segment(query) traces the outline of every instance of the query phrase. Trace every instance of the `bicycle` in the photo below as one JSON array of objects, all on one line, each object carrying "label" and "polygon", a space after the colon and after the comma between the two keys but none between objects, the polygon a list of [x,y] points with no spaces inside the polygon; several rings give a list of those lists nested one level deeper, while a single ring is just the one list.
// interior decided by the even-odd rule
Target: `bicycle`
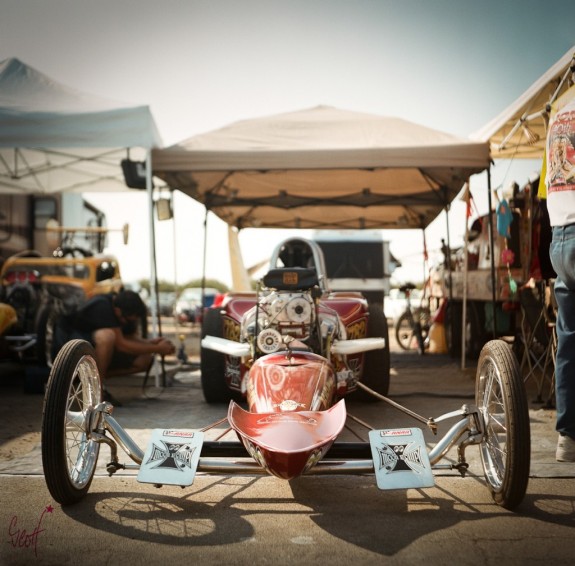
[{"label": "bicycle", "polygon": [[399,288],[403,292],[406,298],[406,309],[398,318],[395,325],[395,334],[397,342],[403,350],[417,349],[419,354],[423,355],[429,344],[428,336],[431,323],[430,310],[428,306],[421,305],[421,306],[413,309],[410,297],[415,285],[408,283]]}]

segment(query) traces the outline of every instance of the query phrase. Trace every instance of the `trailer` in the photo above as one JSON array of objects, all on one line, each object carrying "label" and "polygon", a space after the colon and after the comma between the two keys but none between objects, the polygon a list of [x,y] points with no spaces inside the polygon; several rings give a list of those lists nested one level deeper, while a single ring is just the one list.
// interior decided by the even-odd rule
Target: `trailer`
[{"label": "trailer", "polygon": [[[50,228],[61,225],[103,228],[105,224],[105,214],[88,202],[79,194],[53,194],[31,195],[0,193],[0,264],[10,256],[32,250],[41,256],[50,256],[60,242],[60,235]],[[78,246],[96,253],[102,252],[105,245],[105,233],[96,232],[77,236],[75,241]]]},{"label": "trailer", "polygon": [[[55,323],[59,316],[72,311],[95,294],[119,291],[123,286],[117,259],[113,256],[103,252],[107,234],[110,230],[102,226],[105,222],[105,215],[82,199],[81,195],[0,195],[1,210],[0,229],[2,236],[0,244],[0,301],[3,311],[10,314],[9,324],[4,324],[0,336],[0,361],[22,361],[26,372],[24,389],[29,392],[42,392],[52,358],[52,345]],[[74,227],[61,227],[60,222],[67,219]],[[123,230],[126,244],[129,230],[126,225]]]},{"label": "trailer", "polygon": [[[492,213],[493,239],[491,239],[489,216],[484,215],[474,219],[468,232],[467,245],[447,253],[443,263],[432,270],[430,278],[431,293],[448,299],[445,328],[447,346],[450,354],[455,357],[460,355],[464,346],[467,358],[476,359],[485,343],[495,337],[515,337],[520,330],[521,320],[520,290],[531,280],[549,279],[554,276],[548,254],[551,232],[545,202],[537,198],[538,177],[520,189],[516,183],[505,197],[500,200]],[[500,206],[509,208],[508,237],[503,236],[497,227],[503,212]],[[465,311],[465,327],[462,321]]]},{"label": "trailer", "polygon": [[325,260],[329,286],[332,291],[354,291],[362,293],[369,303],[376,303],[383,308],[384,297],[389,295],[391,274],[395,268],[397,263],[390,252],[389,242],[383,240],[381,231],[375,230],[325,230],[314,232],[312,239],[317,242],[322,250]]}]

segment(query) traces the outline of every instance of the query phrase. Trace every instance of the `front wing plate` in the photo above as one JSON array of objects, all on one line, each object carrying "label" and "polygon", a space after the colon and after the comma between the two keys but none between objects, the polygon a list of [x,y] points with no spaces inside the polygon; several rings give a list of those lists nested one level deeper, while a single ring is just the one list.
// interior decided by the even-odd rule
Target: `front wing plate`
[{"label": "front wing plate", "polygon": [[204,436],[202,432],[186,429],[153,429],[137,478],[139,482],[167,485],[192,486],[199,461]]},{"label": "front wing plate", "polygon": [[418,428],[375,430],[369,432],[369,437],[377,484],[378,488],[384,490],[431,487],[434,486],[434,479],[422,431]]}]

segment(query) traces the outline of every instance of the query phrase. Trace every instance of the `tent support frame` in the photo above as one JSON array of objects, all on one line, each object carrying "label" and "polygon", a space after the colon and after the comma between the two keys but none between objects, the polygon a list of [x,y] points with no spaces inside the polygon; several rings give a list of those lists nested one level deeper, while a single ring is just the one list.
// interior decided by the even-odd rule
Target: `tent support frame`
[{"label": "tent support frame", "polygon": [[497,332],[496,315],[497,311],[496,306],[496,273],[494,252],[495,254],[494,243],[493,208],[492,201],[492,189],[490,167],[487,170],[488,199],[489,219],[488,225],[489,229],[489,238],[491,253],[490,252],[491,268],[492,306],[492,326],[493,338],[497,338]]}]

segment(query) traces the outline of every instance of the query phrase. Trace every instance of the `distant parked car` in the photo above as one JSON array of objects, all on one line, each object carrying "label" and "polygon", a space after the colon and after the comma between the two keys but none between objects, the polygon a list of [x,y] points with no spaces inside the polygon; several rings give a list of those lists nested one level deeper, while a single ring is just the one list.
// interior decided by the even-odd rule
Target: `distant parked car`
[{"label": "distant parked car", "polygon": [[161,291],[159,294],[159,312],[161,316],[173,316],[174,308],[176,300],[176,292],[165,292]]},{"label": "distant parked car", "polygon": [[[176,300],[176,292],[160,291],[158,293],[158,304],[157,308],[159,316],[170,317],[174,316],[174,311]],[[153,306],[155,308],[156,302],[151,295],[149,295],[142,297],[146,305],[148,314],[151,314]],[[139,296],[143,296],[141,292]]]},{"label": "distant parked car", "polygon": [[205,288],[203,306],[202,305],[202,287],[184,288],[176,302],[174,309],[174,314],[178,321],[182,323],[192,323],[201,322],[202,318],[203,309],[211,307],[216,297],[221,292],[217,289],[213,288]]},{"label": "distant parked car", "polygon": [[[13,357],[29,366],[48,367],[52,362],[52,347],[55,323],[60,315],[72,312],[87,300],[95,295],[119,291],[123,287],[118,260],[112,255],[96,254],[78,247],[60,249],[51,256],[42,256],[37,252],[28,250],[12,256],[3,263],[0,270],[0,302],[11,307],[8,312],[16,315],[16,321],[5,329],[0,341],[0,360]],[[46,375],[40,372],[37,376],[28,373],[24,385],[25,392],[43,393]]]}]

